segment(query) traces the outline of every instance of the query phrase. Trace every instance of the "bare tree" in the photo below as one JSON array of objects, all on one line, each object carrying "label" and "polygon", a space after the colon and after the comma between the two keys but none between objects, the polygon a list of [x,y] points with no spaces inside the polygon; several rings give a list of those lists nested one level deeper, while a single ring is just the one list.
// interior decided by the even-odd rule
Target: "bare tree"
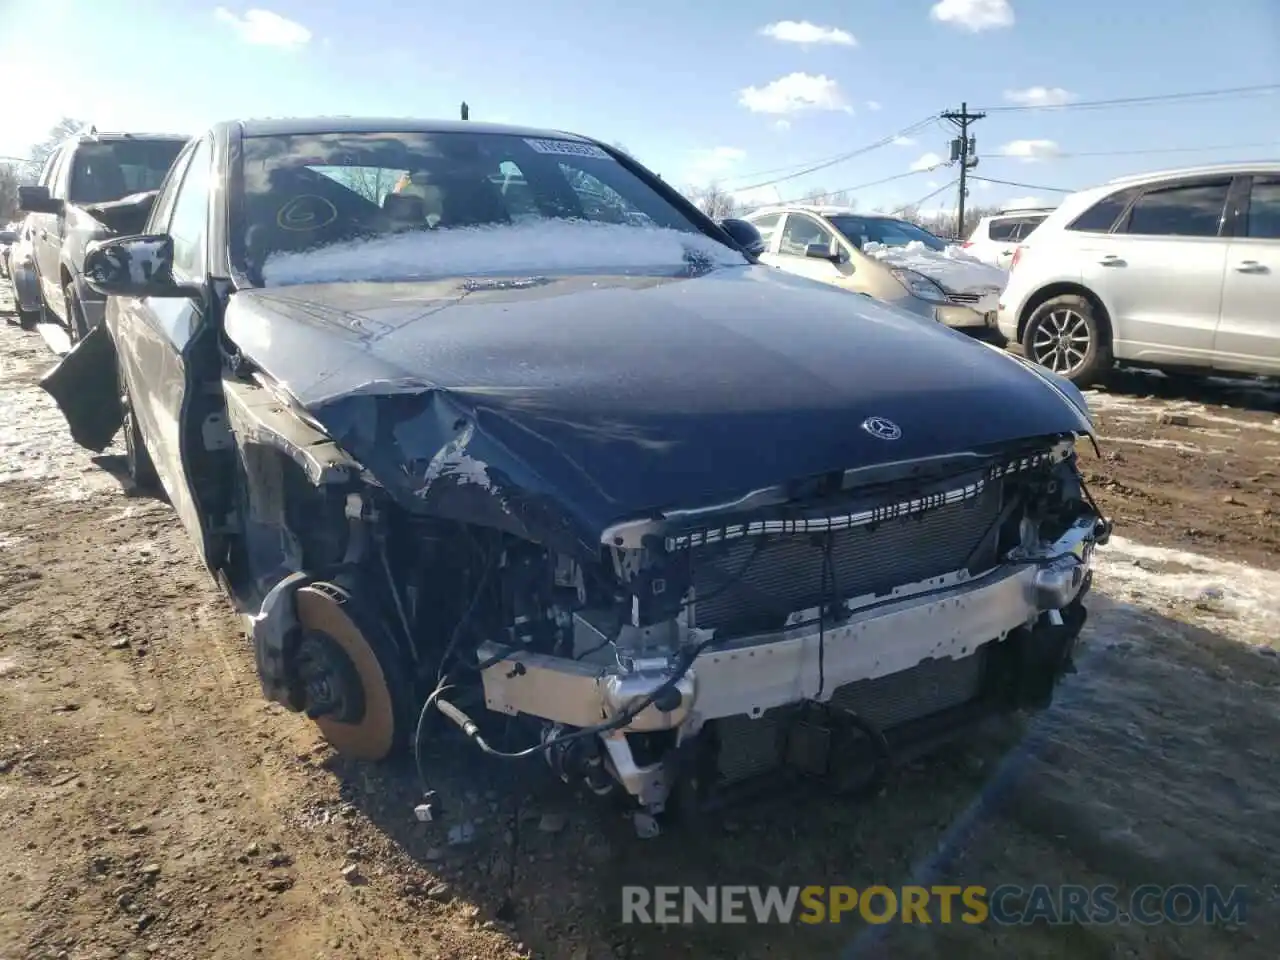
[{"label": "bare tree", "polygon": [[850,194],[847,190],[841,190],[826,195],[826,202],[831,205],[847,208],[853,210],[857,210],[857,201]]},{"label": "bare tree", "polygon": [[722,188],[717,183],[713,182],[703,187],[689,187],[682,192],[706,214],[714,219],[719,219],[731,216],[738,210],[738,204],[736,198],[730,193]]},{"label": "bare tree", "polygon": [[66,139],[77,134],[90,126],[86,121],[63,116],[50,130],[44,139],[30,147],[30,158],[23,179],[28,180],[35,180],[49,155]]},{"label": "bare tree", "polygon": [[815,205],[821,205],[826,203],[827,193],[824,188],[813,188],[806,192],[803,198],[803,202]]},{"label": "bare tree", "polygon": [[17,201],[20,178],[16,166],[10,164],[0,165],[0,224],[6,223],[16,218],[19,214]]}]

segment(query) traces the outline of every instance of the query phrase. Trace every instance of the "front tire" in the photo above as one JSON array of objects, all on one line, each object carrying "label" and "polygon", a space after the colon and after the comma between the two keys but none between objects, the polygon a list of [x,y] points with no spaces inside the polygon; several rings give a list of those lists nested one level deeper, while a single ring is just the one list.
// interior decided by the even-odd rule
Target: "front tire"
[{"label": "front tire", "polygon": [[153,493],[158,491],[160,487],[159,478],[138,426],[130,391],[122,367],[118,365],[117,372],[117,380],[120,403],[123,415],[122,424],[128,475],[136,490],[143,493]]},{"label": "front tire", "polygon": [[67,320],[68,333],[73,344],[82,340],[88,334],[87,323],[72,283],[68,281],[63,287],[64,304]]},{"label": "front tire", "polygon": [[1082,387],[1092,384],[1104,376],[1112,367],[1112,356],[1094,307],[1086,298],[1075,295],[1061,295],[1042,303],[1034,310],[1025,328],[1022,343],[1026,357]]}]

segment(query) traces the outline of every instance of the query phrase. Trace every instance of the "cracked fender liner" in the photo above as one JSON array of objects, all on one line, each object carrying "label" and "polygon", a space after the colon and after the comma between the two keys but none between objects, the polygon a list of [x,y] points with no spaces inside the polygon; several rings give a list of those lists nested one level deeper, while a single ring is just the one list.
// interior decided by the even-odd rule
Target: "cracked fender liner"
[{"label": "cracked fender liner", "polygon": [[347,603],[330,593],[307,585],[296,592],[295,601],[298,620],[304,629],[313,630],[327,635],[348,655],[363,685],[364,713],[359,723],[345,723],[329,717],[320,717],[314,721],[327,741],[344,756],[365,761],[378,761],[388,756],[397,745],[396,714],[389,684],[382,664],[363,632],[347,612]]}]

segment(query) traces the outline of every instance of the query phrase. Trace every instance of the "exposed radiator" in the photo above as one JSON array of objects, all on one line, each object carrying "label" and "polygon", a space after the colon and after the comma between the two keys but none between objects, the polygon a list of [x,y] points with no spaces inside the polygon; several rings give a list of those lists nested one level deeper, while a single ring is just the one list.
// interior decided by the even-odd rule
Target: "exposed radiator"
[{"label": "exposed radiator", "polygon": [[893,588],[960,570],[1001,512],[1001,483],[990,483],[978,496],[930,509],[921,514],[823,534],[775,534],[764,537],[746,537],[692,547],[691,562],[695,600],[690,613],[695,626],[733,632],[778,628],[792,612],[819,606],[824,600],[824,552],[827,535],[832,538],[826,600],[885,593]]},{"label": "exposed radiator", "polygon": [[[855,712],[884,730],[960,706],[974,699],[980,692],[987,652],[982,647],[977,653],[958,660],[947,659],[926,661],[911,669],[880,678],[847,684],[832,693],[832,703]],[[721,784],[730,784],[772,771],[782,764],[789,718],[794,714],[793,708],[778,708],[754,720],[745,715],[716,721],[718,748],[717,772]]]}]

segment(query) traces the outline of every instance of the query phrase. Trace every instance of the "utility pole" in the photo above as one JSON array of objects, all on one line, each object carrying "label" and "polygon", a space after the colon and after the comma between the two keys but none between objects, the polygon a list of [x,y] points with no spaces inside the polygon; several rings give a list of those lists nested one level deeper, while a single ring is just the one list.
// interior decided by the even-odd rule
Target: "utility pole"
[{"label": "utility pole", "polygon": [[956,125],[960,135],[951,141],[951,161],[960,163],[959,184],[959,195],[957,217],[957,234],[963,235],[965,228],[964,222],[965,204],[967,193],[967,176],[968,170],[978,165],[978,158],[976,154],[976,138],[971,137],[968,132],[971,124],[985,117],[985,113],[968,111],[966,103],[962,103],[960,111],[947,111],[940,116]]}]

